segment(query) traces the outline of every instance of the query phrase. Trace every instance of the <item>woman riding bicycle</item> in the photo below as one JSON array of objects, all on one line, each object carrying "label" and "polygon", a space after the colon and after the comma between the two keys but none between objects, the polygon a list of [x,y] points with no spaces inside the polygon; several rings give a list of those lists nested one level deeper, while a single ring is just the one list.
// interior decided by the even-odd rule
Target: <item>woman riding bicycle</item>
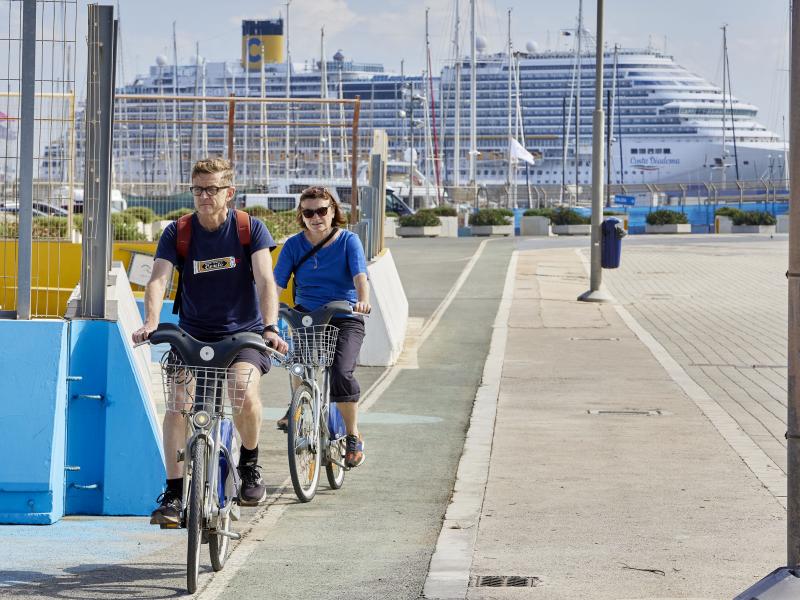
[{"label": "woman riding bicycle", "polygon": [[[359,237],[347,230],[338,227],[347,223],[340,207],[327,189],[316,186],[302,191],[297,211],[297,222],[303,230],[287,240],[279,256],[274,272],[279,293],[288,286],[290,276],[294,273],[295,309],[303,312],[312,311],[329,302],[345,300],[350,302],[355,313],[370,313],[369,286],[364,252]],[[365,333],[363,316],[353,315],[336,315],[329,323],[339,328],[334,360],[330,368],[330,400],[336,403],[346,425],[346,446],[345,465],[351,468],[361,465],[365,459],[363,438],[358,429],[358,403],[360,396],[360,386],[353,373]],[[285,428],[286,417],[278,422],[279,428]]]}]

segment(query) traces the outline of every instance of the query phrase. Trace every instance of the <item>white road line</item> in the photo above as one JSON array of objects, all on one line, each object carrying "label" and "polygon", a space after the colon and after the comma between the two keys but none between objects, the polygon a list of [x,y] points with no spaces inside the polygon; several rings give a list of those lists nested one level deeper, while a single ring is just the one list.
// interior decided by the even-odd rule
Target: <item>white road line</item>
[{"label": "white road line", "polygon": [[[289,504],[275,506],[277,502],[289,488],[290,482],[288,477],[271,496],[241,533],[242,538],[231,552],[224,569],[209,578],[209,583],[194,596],[198,600],[216,600],[241,569],[246,565],[249,558],[270,530],[275,526]],[[418,349],[430,335],[453,300],[464,284],[481,255],[486,245],[492,239],[486,239],[480,244],[451,289],[422,328],[416,345]],[[404,367],[396,365],[385,371],[362,396],[359,406],[360,412],[366,412],[380,397]]]},{"label": "white road line", "polygon": [[[749,436],[720,404],[710,396],[706,390],[696,382],[691,377],[655,337],[642,327],[624,306],[616,302],[613,307],[629,328],[650,351],[672,379],[679,385],[751,471],[783,507],[787,509],[786,484],[786,474]],[[587,272],[589,268],[588,260],[580,249],[576,249]]]},{"label": "white road line", "polygon": [[208,583],[194,596],[198,600],[216,600],[222,593],[236,575],[247,563],[249,558],[280,518],[289,504],[285,503],[280,505],[275,505],[290,488],[290,479],[286,478],[275,492],[269,496],[265,505],[260,507],[256,515],[240,533],[242,538],[230,553],[224,569],[205,579]]},{"label": "white road line", "polygon": [[443,523],[424,586],[423,597],[429,599],[464,599],[467,595],[470,573],[489,471],[496,415],[508,330],[508,323],[513,295],[518,255],[518,251],[513,251],[508,267],[501,302],[495,319],[489,352],[485,362],[481,384],[477,391],[463,452],[460,460],[453,495]]},{"label": "white road line", "polygon": [[[484,250],[487,243],[494,240],[490,238],[482,241],[454,284],[423,326],[418,337],[414,351],[421,347],[433,331],[466,281]],[[381,396],[397,377],[404,368],[402,361],[386,370],[362,396],[359,406],[360,411],[367,411]]]}]

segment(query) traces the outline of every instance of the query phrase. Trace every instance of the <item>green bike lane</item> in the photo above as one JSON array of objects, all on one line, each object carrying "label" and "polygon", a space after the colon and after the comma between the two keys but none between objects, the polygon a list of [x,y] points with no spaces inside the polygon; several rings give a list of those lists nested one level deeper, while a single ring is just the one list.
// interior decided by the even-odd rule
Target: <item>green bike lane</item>
[{"label": "green bike lane", "polygon": [[[479,383],[513,245],[509,239],[488,242],[470,274],[428,338],[418,349],[417,368],[403,369],[363,417],[361,428],[366,440],[367,462],[347,475],[343,489],[332,493],[324,482],[312,503],[299,504],[290,489],[276,503],[275,509],[283,511],[276,523],[257,532],[264,540],[253,546],[246,562],[221,585],[212,585],[201,598],[234,598],[255,590],[264,598],[419,598],[451,493],[475,394]],[[446,295],[476,249],[479,243],[461,244],[444,253],[438,271],[428,267],[443,245],[439,240],[417,242],[417,246],[395,248],[394,252],[413,314],[428,319]]]},{"label": "green bike lane", "polygon": [[[371,598],[413,598],[419,596],[451,492],[472,404],[479,381],[513,243],[510,239],[488,242],[470,274],[443,314],[436,312],[482,242],[478,239],[450,240],[398,240],[390,244],[409,302],[410,317],[420,325],[435,317],[437,322],[407,368],[400,370],[362,419],[368,457],[364,466],[348,474],[343,490],[330,492],[323,472],[319,494],[310,504],[297,503],[288,480],[285,436],[274,429],[274,421],[285,409],[288,388],[286,372],[276,369],[263,379],[262,394],[265,408],[260,457],[270,496],[268,508],[245,508],[235,530],[247,533],[237,545],[225,570],[212,577],[205,545],[199,598],[233,597],[240,593],[255,593],[264,598],[324,597]],[[0,539],[16,550],[0,564],[0,597],[30,598],[169,598],[185,594],[186,532],[163,531],[148,525],[146,518],[70,517],[50,527],[0,527]],[[359,368],[358,376],[365,391],[387,374],[384,368]]]}]

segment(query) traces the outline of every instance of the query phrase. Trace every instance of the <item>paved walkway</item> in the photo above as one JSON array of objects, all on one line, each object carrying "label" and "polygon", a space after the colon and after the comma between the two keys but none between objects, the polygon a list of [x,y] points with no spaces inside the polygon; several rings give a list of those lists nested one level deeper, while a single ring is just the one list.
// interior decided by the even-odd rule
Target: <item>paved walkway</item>
[{"label": "paved walkway", "polygon": [[[489,471],[467,572],[461,571],[450,553],[439,542],[430,575],[445,585],[427,588],[428,598],[657,599],[732,598],[785,561],[785,519],[783,482],[781,444],[785,406],[785,243],[767,239],[754,243],[692,244],[689,237],[681,246],[628,245],[620,271],[605,273],[609,289],[621,301],[619,305],[583,304],[574,299],[586,289],[585,252],[567,248],[524,250],[517,254],[513,293],[506,334]],[[510,576],[528,578],[526,589],[480,585]],[[453,504],[459,505],[459,482]]]}]

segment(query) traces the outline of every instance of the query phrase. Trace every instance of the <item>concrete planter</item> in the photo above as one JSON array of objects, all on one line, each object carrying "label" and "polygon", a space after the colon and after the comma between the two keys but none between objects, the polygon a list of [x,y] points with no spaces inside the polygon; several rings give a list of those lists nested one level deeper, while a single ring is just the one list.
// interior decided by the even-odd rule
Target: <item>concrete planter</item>
[{"label": "concrete planter", "polygon": [[645,229],[645,233],[658,234],[670,234],[691,233],[691,224],[685,223],[687,224],[679,223],[681,224],[676,224],[654,225],[646,224]]},{"label": "concrete planter", "polygon": [[732,218],[720,215],[715,216],[715,232],[719,234],[728,234],[732,233],[733,221],[732,223]]},{"label": "concrete planter", "polygon": [[397,238],[397,218],[391,217],[387,217],[384,221],[384,238]]},{"label": "concrete planter", "polygon": [[520,235],[525,236],[547,236],[551,235],[551,226],[549,218],[541,216],[524,216],[521,218],[520,229]]},{"label": "concrete planter", "polygon": [[471,225],[472,236],[514,236],[514,229],[513,225],[499,225],[479,226]]},{"label": "concrete planter", "polygon": [[757,234],[774,234],[776,231],[776,225],[742,225],[738,226],[734,225],[732,229],[734,233]]},{"label": "concrete planter", "polygon": [[398,227],[396,231],[398,236],[403,237],[438,237],[441,233],[441,226],[437,225],[438,226],[410,227]]},{"label": "concrete planter", "polygon": [[449,217],[447,216],[438,216],[441,223],[441,237],[458,237],[458,217],[454,216]]},{"label": "concrete planter", "polygon": [[591,235],[591,224],[580,224],[578,225],[552,225],[552,232],[556,235]]},{"label": "concrete planter", "polygon": [[789,215],[787,214],[777,216],[777,220],[776,233],[789,233]]}]

